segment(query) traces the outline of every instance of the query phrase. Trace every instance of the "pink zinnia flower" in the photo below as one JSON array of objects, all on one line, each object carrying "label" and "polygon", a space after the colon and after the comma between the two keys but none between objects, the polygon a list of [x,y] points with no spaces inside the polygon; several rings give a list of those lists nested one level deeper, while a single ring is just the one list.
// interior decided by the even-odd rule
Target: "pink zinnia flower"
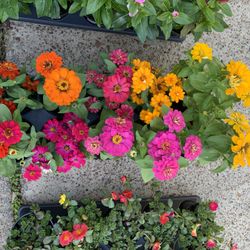
[{"label": "pink zinnia flower", "polygon": [[97,108],[91,108],[91,105],[95,103],[98,103],[99,102],[97,98],[95,97],[89,97],[89,98],[85,103],[85,105],[88,111],[92,113],[98,113],[100,111],[100,107],[99,109]]},{"label": "pink zinnia flower", "polygon": [[86,149],[90,154],[95,155],[99,155],[102,150],[102,146],[99,136],[94,136],[96,137],[89,137],[85,140],[84,145]]},{"label": "pink zinnia flower", "polygon": [[3,143],[7,146],[15,144],[21,141],[22,133],[20,127],[18,123],[12,120],[10,121],[5,121],[0,123],[0,142]]},{"label": "pink zinnia flower", "polygon": [[88,230],[88,226],[85,224],[77,224],[73,226],[73,234],[72,232],[74,239],[75,240],[81,240],[85,237]]},{"label": "pink zinnia flower", "polygon": [[133,128],[132,121],[124,118],[118,117],[114,118],[116,117],[110,117],[105,120],[105,124],[104,131],[107,127],[115,129],[119,131],[128,131],[132,129]]},{"label": "pink zinnia flower", "polygon": [[121,78],[124,77],[131,83],[132,81],[133,72],[131,67],[130,66],[122,65],[120,66],[117,68],[116,67],[115,74],[116,74],[120,76]]},{"label": "pink zinnia flower", "polygon": [[179,141],[177,137],[174,133],[168,132],[158,132],[151,142],[149,143],[148,148],[148,152],[151,157],[155,160],[161,160],[163,156],[171,159],[175,159],[177,160],[180,158],[181,154],[181,150]]},{"label": "pink zinnia flower", "polygon": [[63,166],[59,166],[57,167],[57,171],[60,173],[66,173],[70,171],[72,167],[70,163],[65,161],[64,160],[64,165]]},{"label": "pink zinnia flower", "polygon": [[179,168],[178,161],[173,159],[165,158],[157,162],[156,160],[154,163],[153,172],[155,176],[155,178],[161,181],[170,180],[176,177],[179,170]]},{"label": "pink zinnia flower", "polygon": [[74,167],[79,168],[84,167],[85,163],[86,163],[85,156],[82,152],[80,152],[75,154],[67,160],[68,164]]},{"label": "pink zinnia flower", "polygon": [[209,239],[206,244],[206,246],[208,249],[212,249],[216,247],[217,245],[215,241],[211,239]]},{"label": "pink zinnia flower", "polygon": [[105,104],[110,110],[114,110],[118,108],[120,104],[119,103],[111,102],[107,97],[105,100]]},{"label": "pink zinnia flower", "polygon": [[56,142],[57,141],[59,137],[58,130],[60,126],[58,121],[55,119],[54,119],[47,121],[47,122],[44,126],[43,131],[45,134],[45,138],[53,142]]},{"label": "pink zinnia flower", "polygon": [[72,134],[75,140],[79,142],[85,140],[88,136],[89,129],[87,124],[84,122],[82,121],[78,123],[74,126],[73,126],[72,130]]},{"label": "pink zinnia flower", "polygon": [[45,156],[44,154],[48,152],[48,147],[46,146],[38,146],[40,145],[37,146],[31,151],[35,153],[34,154],[32,157],[32,162],[35,163],[37,162],[42,163],[47,163],[48,161]]},{"label": "pink zinnia flower", "polygon": [[114,75],[109,77],[108,77],[107,81],[105,81],[103,85],[104,97],[109,99],[109,101],[118,103],[122,103],[126,101],[128,98],[130,94],[130,84],[125,77],[122,78],[118,75]]},{"label": "pink zinnia flower", "polygon": [[34,181],[40,179],[42,175],[42,171],[40,167],[36,165],[30,164],[25,170],[23,176],[27,181]]},{"label": "pink zinnia flower", "polygon": [[121,49],[117,49],[117,50],[112,51],[109,56],[109,57],[112,61],[114,63],[117,65],[123,65],[127,63],[128,62],[128,58],[127,53],[123,52]]},{"label": "pink zinnia flower", "polygon": [[214,212],[217,211],[218,207],[218,203],[214,201],[211,201],[209,204],[209,209]]},{"label": "pink zinnia flower", "polygon": [[82,121],[75,113],[72,112],[64,114],[63,118],[62,123],[65,123],[69,128],[74,126],[77,123]]},{"label": "pink zinnia flower", "polygon": [[102,88],[104,83],[107,79],[107,76],[103,74],[96,74],[96,76],[94,78],[94,82],[98,88]]},{"label": "pink zinnia flower", "polygon": [[133,119],[134,112],[132,107],[128,105],[124,104],[122,104],[120,108],[115,111],[118,116],[124,118],[131,120]]},{"label": "pink zinnia flower", "polygon": [[178,132],[182,131],[185,126],[186,126],[184,118],[181,112],[177,110],[170,110],[164,117],[164,124],[168,126],[170,132],[174,132],[174,131]]},{"label": "pink zinnia flower", "polygon": [[187,137],[186,140],[184,147],[183,146],[184,152],[184,157],[190,160],[193,160],[197,158],[202,152],[202,143],[199,137],[194,135],[191,135]]},{"label": "pink zinnia flower", "polygon": [[144,0],[135,0],[136,3],[138,3],[142,4],[146,1]]},{"label": "pink zinnia flower", "polygon": [[89,84],[93,83],[95,78],[98,73],[94,70],[88,70],[86,74],[86,80]]},{"label": "pink zinnia flower", "polygon": [[78,150],[78,149],[74,143],[70,141],[65,142],[61,141],[60,141],[56,143],[56,148],[55,146],[56,152],[57,154],[61,155],[63,159],[68,159],[74,155]]},{"label": "pink zinnia flower", "polygon": [[110,129],[105,128],[103,133],[100,136],[104,151],[113,156],[123,156],[130,151],[133,145],[134,137],[133,133],[130,131],[118,131],[115,129],[110,128]]},{"label": "pink zinnia flower", "polygon": [[70,245],[73,241],[74,240],[73,235],[70,231],[63,231],[59,237],[59,242],[62,247],[64,247]]}]

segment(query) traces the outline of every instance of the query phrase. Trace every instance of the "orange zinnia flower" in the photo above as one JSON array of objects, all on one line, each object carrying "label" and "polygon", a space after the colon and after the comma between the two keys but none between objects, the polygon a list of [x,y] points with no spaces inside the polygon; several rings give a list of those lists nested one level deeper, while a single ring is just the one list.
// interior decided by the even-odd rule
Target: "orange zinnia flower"
[{"label": "orange zinnia flower", "polygon": [[80,94],[82,87],[81,81],[74,71],[66,69],[67,68],[62,68],[54,70],[46,79],[45,78],[44,89],[46,94],[50,100],[60,106],[66,105],[70,105],[73,102],[77,100]]},{"label": "orange zinnia flower", "polygon": [[179,101],[184,99],[185,92],[183,91],[182,87],[178,86],[175,86],[171,88],[169,94],[169,95],[171,98],[172,102],[174,102],[178,103]]},{"label": "orange zinnia flower", "polygon": [[12,80],[14,80],[20,73],[18,68],[17,65],[11,62],[6,61],[1,63],[0,64],[0,76],[4,79],[8,78]]},{"label": "orange zinnia flower", "polygon": [[42,75],[42,76],[47,77],[52,71],[61,67],[63,62],[62,63],[62,58],[59,56],[54,52],[45,52],[41,54],[41,55],[37,57],[36,62],[36,71]]},{"label": "orange zinnia flower", "polygon": [[38,80],[36,80],[32,81],[30,77],[30,76],[27,75],[25,81],[22,85],[22,87],[28,90],[36,92],[37,91],[37,87],[40,81]]}]

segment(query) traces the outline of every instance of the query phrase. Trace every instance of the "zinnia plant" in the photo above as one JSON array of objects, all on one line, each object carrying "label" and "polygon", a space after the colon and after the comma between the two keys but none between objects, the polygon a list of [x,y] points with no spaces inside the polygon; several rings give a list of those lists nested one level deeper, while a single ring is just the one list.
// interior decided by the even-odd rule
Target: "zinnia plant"
[{"label": "zinnia plant", "polygon": [[[93,65],[84,73],[78,68],[66,68],[61,57],[54,52],[44,52],[36,60],[37,75],[29,78],[38,83],[36,92],[32,89],[26,89],[23,83],[28,81],[25,72],[15,71],[15,77],[12,81],[13,74],[2,76],[1,91],[1,96],[10,102],[16,103],[18,112],[22,115],[29,109],[36,109],[42,107],[54,118],[48,119],[41,125],[43,133],[39,133],[39,139],[32,149],[33,156],[29,158],[23,176],[28,180],[34,180],[39,179],[44,171],[52,171],[65,173],[74,168],[84,167],[86,159],[100,158],[103,160],[126,156],[135,161],[140,168],[143,179],[146,183],[155,177],[158,181],[170,180],[176,177],[182,167],[186,167],[193,161],[197,160],[202,164],[221,159],[221,165],[213,171],[217,173],[229,167],[235,168],[242,166],[249,165],[250,124],[245,115],[238,112],[231,112],[233,104],[240,100],[245,107],[250,107],[250,71],[246,65],[241,62],[230,61],[226,66],[213,56],[212,49],[207,44],[196,43],[192,49],[188,51],[186,60],[181,60],[170,73],[156,67],[149,62],[135,58],[120,49],[115,50],[110,53],[101,53],[103,65]],[[1,154],[6,156],[9,143],[16,143],[20,135],[16,131],[16,137],[11,136],[4,139],[0,134],[1,146]],[[13,123],[13,132],[17,130]],[[8,125],[5,121],[3,129]]]}]

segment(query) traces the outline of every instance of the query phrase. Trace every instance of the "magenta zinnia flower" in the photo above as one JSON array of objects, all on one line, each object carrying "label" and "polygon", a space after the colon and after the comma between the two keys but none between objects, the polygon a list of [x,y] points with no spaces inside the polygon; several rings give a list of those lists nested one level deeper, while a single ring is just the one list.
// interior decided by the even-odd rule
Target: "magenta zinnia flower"
[{"label": "magenta zinnia flower", "polygon": [[25,170],[23,176],[27,181],[34,181],[40,179],[42,175],[42,171],[40,167],[36,165],[30,164]]},{"label": "magenta zinnia flower", "polygon": [[124,118],[118,117],[110,117],[105,120],[105,124],[104,131],[108,126],[108,130],[110,128],[115,129],[119,131],[128,131],[132,129],[133,128],[132,121]]},{"label": "magenta zinnia flower", "polygon": [[169,157],[167,158],[178,160],[181,155],[181,150],[179,141],[177,137],[174,133],[168,132],[158,132],[151,142],[149,143],[148,148],[148,152],[151,157],[155,160],[161,160],[163,156],[164,157]]},{"label": "magenta zinnia flower", "polygon": [[88,136],[89,129],[87,124],[84,122],[82,121],[78,123],[74,126],[73,126],[72,130],[72,134],[75,140],[79,142],[85,140]]},{"label": "magenta zinnia flower", "polygon": [[102,88],[104,83],[107,79],[107,76],[103,74],[96,74],[96,76],[94,78],[94,82],[98,88]]},{"label": "magenta zinnia flower", "polygon": [[64,165],[63,166],[59,166],[57,167],[57,171],[60,173],[66,173],[70,171],[72,167],[70,163],[65,161],[64,160]]},{"label": "magenta zinnia flower", "polygon": [[95,97],[89,97],[87,101],[86,100],[85,105],[88,111],[92,113],[97,113],[100,111],[100,107],[99,109],[97,108],[92,108],[91,105],[95,103],[99,103],[98,99]]},{"label": "magenta zinnia flower", "polygon": [[130,84],[125,77],[122,78],[118,75],[114,75],[109,77],[108,77],[107,81],[105,81],[103,85],[104,97],[109,99],[109,101],[118,103],[122,103],[126,101],[128,98],[130,94]]},{"label": "magenta zinnia flower", "polygon": [[95,78],[98,73],[94,70],[88,70],[86,74],[86,80],[89,84],[93,83]]},{"label": "magenta zinnia flower", "polygon": [[64,123],[70,128],[72,127],[77,123],[82,121],[75,113],[71,112],[69,113],[64,114],[62,123]]},{"label": "magenta zinnia flower", "polygon": [[154,164],[153,173],[154,171],[155,178],[161,181],[170,180],[176,177],[179,170],[179,168],[178,161],[176,160],[165,158],[163,158],[163,159],[159,161],[155,161]]},{"label": "magenta zinnia flower", "polygon": [[[72,133],[68,127],[66,126],[64,129],[61,125],[58,129],[58,136],[59,134],[57,141],[58,142],[67,142],[67,141],[72,139]],[[65,122],[64,125],[66,124]]]},{"label": "magenta zinnia flower", "polygon": [[133,133],[130,131],[118,131],[115,129],[109,128],[111,129],[105,128],[103,133],[100,136],[104,151],[113,156],[123,156],[130,151],[133,145],[134,137]]},{"label": "magenta zinnia flower", "polygon": [[202,152],[202,143],[199,137],[194,135],[191,135],[186,138],[186,139],[184,147],[183,146],[184,152],[184,157],[190,160],[193,160],[197,158]]},{"label": "magenta zinnia flower", "polygon": [[84,145],[86,149],[90,154],[95,155],[99,155],[102,150],[102,146],[99,136],[94,136],[96,137],[89,137],[85,140]]},{"label": "magenta zinnia flower", "polygon": [[105,100],[105,104],[110,110],[114,110],[118,108],[120,104],[115,102],[111,102],[107,97]]},{"label": "magenta zinnia flower", "polygon": [[61,155],[63,159],[68,159],[73,156],[77,151],[78,153],[78,149],[77,147],[73,142],[69,141],[65,142],[64,141],[60,141],[56,143],[56,148],[55,146],[56,152],[57,154]]},{"label": "magenta zinnia flower", "polygon": [[122,104],[120,108],[115,111],[118,116],[126,119],[132,120],[133,118],[134,112],[132,107],[128,105],[124,104]]},{"label": "magenta zinnia flower", "polygon": [[48,147],[46,146],[40,146],[38,145],[31,151],[35,153],[34,154],[32,157],[32,162],[35,163],[47,163],[48,161],[45,156],[44,154],[48,152]]},{"label": "magenta zinnia flower", "polygon": [[58,130],[60,126],[58,121],[55,119],[51,119],[53,120],[48,120],[47,122],[44,126],[43,131],[45,134],[45,138],[53,142],[56,142],[60,136],[58,133]]},{"label": "magenta zinnia flower", "polygon": [[82,152],[78,152],[78,153],[73,155],[72,157],[67,160],[68,164],[69,164],[74,167],[79,168],[84,167],[85,163],[86,163],[85,156]]},{"label": "magenta zinnia flower", "polygon": [[129,81],[127,82],[132,82],[132,78],[133,74],[132,68],[130,66],[122,65],[120,66],[117,68],[116,67],[115,74],[116,74],[120,76],[120,77],[124,77]]},{"label": "magenta zinnia flower", "polygon": [[117,49],[117,50],[112,51],[109,56],[109,57],[112,61],[114,63],[117,65],[123,65],[127,63],[128,59],[127,53],[123,52],[121,49]]},{"label": "magenta zinnia flower", "polygon": [[22,133],[20,127],[18,123],[12,120],[10,121],[5,121],[0,123],[0,142],[6,144],[4,145],[9,146],[17,143],[20,142],[22,135]]},{"label": "magenta zinnia flower", "polygon": [[182,131],[185,126],[186,126],[184,118],[181,112],[177,110],[170,110],[164,117],[164,124],[168,126],[170,132],[174,132],[174,131],[178,132]]}]

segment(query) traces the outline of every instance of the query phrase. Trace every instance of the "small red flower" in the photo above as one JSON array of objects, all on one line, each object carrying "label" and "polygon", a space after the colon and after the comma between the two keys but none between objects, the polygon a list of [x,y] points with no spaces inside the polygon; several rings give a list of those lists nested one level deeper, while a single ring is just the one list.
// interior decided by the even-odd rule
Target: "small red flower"
[{"label": "small red flower", "polygon": [[165,212],[166,213],[163,213],[160,217],[160,222],[163,226],[164,225],[168,222],[170,221],[169,216],[169,214]]},{"label": "small red flower", "polygon": [[11,62],[5,61],[1,63],[0,64],[0,75],[3,79],[7,79],[8,78],[12,80],[14,80],[20,73],[18,68],[16,64],[15,64]]},{"label": "small red flower", "polygon": [[75,240],[81,240],[85,237],[88,230],[88,226],[85,224],[77,224],[73,226],[73,230],[74,230],[72,234],[73,234],[74,241]]},{"label": "small red flower", "polygon": [[122,184],[125,184],[127,181],[127,177],[126,176],[122,176],[120,179]]},{"label": "small red flower", "polygon": [[14,102],[12,101],[7,100],[3,99],[0,99],[0,104],[2,104],[6,105],[12,114],[13,114],[16,109],[16,106]]},{"label": "small red flower", "polygon": [[132,191],[128,190],[124,190],[126,191],[123,191],[122,195],[123,193],[123,197],[124,195],[127,199],[131,199],[133,196],[133,195]]},{"label": "small red flower", "polygon": [[230,250],[238,250],[238,245],[237,244],[233,244]]},{"label": "small red flower", "polygon": [[8,154],[8,146],[2,142],[0,142],[0,159],[6,157]]},{"label": "small red flower", "polygon": [[159,242],[155,242],[153,246],[152,250],[160,250],[161,248],[161,243]]},{"label": "small red flower", "polygon": [[1,123],[0,124],[0,141],[3,141],[5,144],[10,145],[15,144],[19,142],[20,142],[22,135],[22,131],[21,133],[20,127],[18,123],[12,120],[10,121],[5,121]]},{"label": "small red flower", "polygon": [[209,204],[209,209],[214,212],[215,211],[217,211],[218,207],[218,203],[214,201],[211,201]]},{"label": "small red flower", "polygon": [[126,206],[128,204],[128,200],[127,199],[124,195],[120,195],[119,198],[120,198],[120,202],[125,204]]},{"label": "small red flower", "polygon": [[217,0],[221,3],[225,3],[229,2],[229,0]]},{"label": "small red flower", "polygon": [[207,241],[206,246],[208,249],[212,249],[216,247],[217,245],[215,241],[211,239]]},{"label": "small red flower", "polygon": [[59,237],[59,242],[62,247],[63,245],[63,247],[68,245],[72,243],[73,239],[73,234],[71,232],[67,231],[63,231],[61,235]]},{"label": "small red flower", "polygon": [[31,77],[27,75],[25,81],[22,85],[22,87],[28,90],[32,91],[37,92],[37,88],[39,84],[40,81],[38,80],[31,81],[33,80],[30,78]]},{"label": "small red flower", "polygon": [[40,167],[36,165],[30,164],[25,170],[24,174],[23,175],[24,178],[28,181],[35,181],[41,178],[42,174],[42,171]]},{"label": "small red flower", "polygon": [[115,192],[112,192],[111,195],[112,195],[112,199],[115,201],[119,200],[119,194]]},{"label": "small red flower", "polygon": [[4,88],[0,88],[0,98],[2,98],[5,92],[5,89]]}]

